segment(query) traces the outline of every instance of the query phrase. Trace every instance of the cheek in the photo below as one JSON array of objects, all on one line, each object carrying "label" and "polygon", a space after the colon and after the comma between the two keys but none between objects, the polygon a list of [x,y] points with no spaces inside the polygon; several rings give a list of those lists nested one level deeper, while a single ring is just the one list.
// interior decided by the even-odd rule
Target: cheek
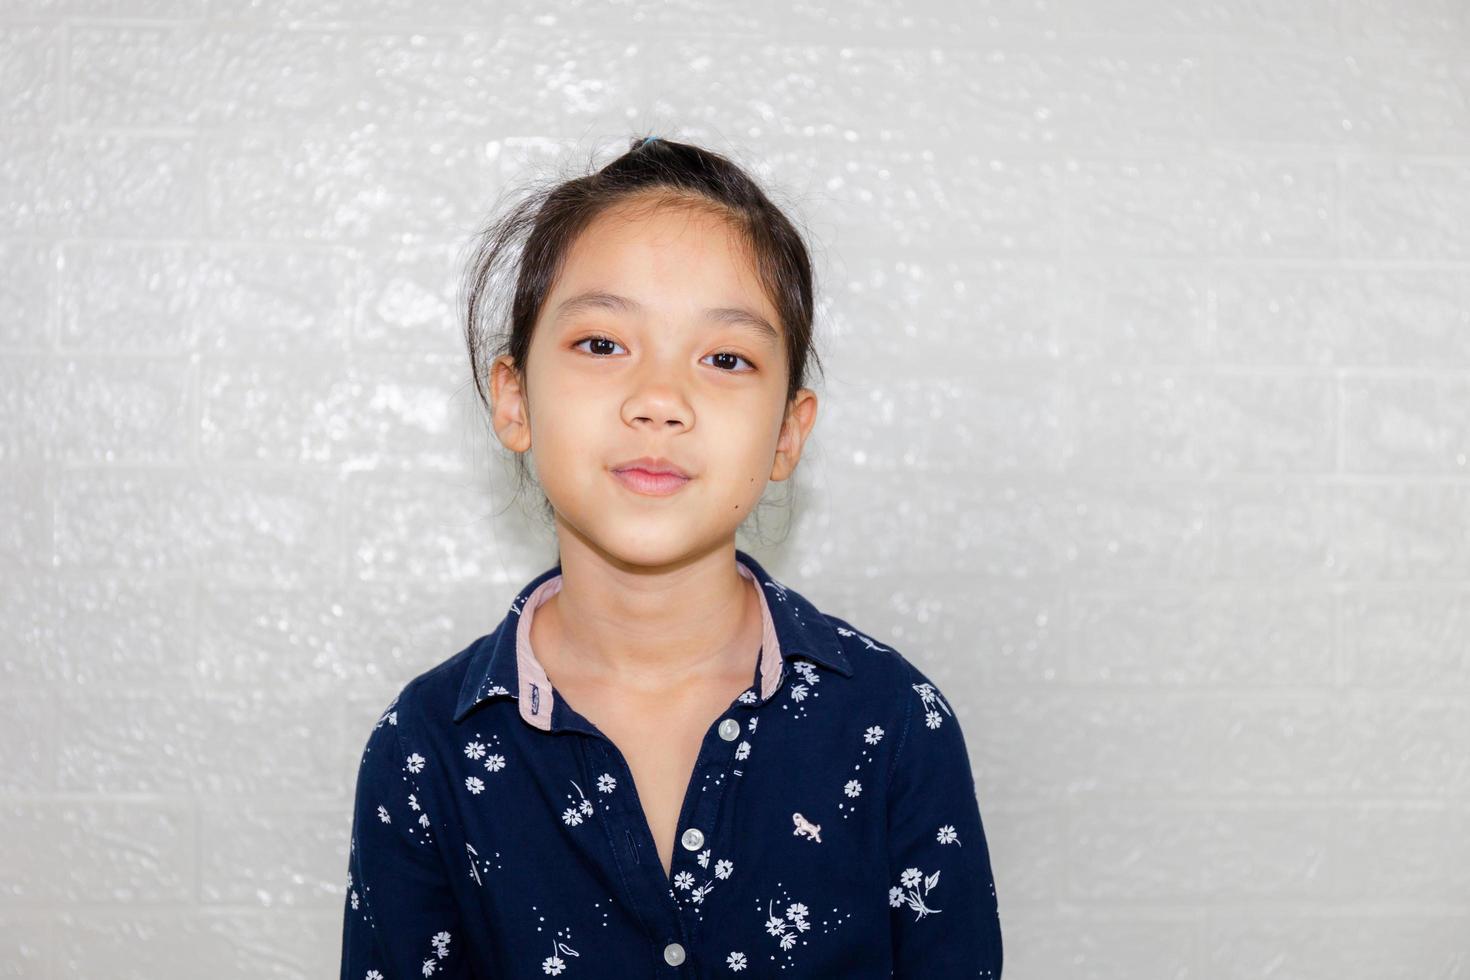
[{"label": "cheek", "polygon": [[586,386],[567,382],[564,376],[549,374],[534,380],[530,396],[530,415],[533,438],[567,441],[578,429],[585,429],[592,396]]},{"label": "cheek", "polygon": [[769,478],[777,437],[758,426],[751,426],[749,422],[736,419],[723,426],[718,436],[705,444],[718,447],[718,468],[731,496],[738,499],[760,494]]}]

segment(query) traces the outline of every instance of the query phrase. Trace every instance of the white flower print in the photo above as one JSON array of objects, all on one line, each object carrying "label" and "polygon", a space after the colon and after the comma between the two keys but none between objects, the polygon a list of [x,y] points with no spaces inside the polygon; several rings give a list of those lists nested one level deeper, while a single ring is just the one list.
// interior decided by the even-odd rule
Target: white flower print
[{"label": "white flower print", "polygon": [[808,692],[808,688],[805,684],[797,683],[791,689],[791,698],[795,701],[800,701],[804,700]]},{"label": "white flower print", "polygon": [[553,945],[553,954],[542,961],[543,972],[550,975],[558,975],[566,970],[566,963],[558,953],[570,956],[579,956],[580,954],[565,943],[556,940]]},{"label": "white flower print", "polygon": [[385,807],[379,804],[378,809],[378,815],[382,823],[387,824],[391,823],[391,819],[389,814]]},{"label": "white flower print", "polygon": [[942,724],[943,718],[935,709],[936,704],[947,714],[954,714],[932,683],[911,684],[913,689],[920,697],[926,708],[926,724],[931,729],[937,729]]},{"label": "white flower print", "polygon": [[612,775],[608,773],[602,773],[597,780],[597,786],[600,791],[604,793],[611,793],[615,788],[617,784],[616,778]]},{"label": "white flower print", "polygon": [[411,754],[407,758],[407,768],[409,772],[417,774],[423,770],[426,761],[424,757],[416,752]]},{"label": "white flower print", "polygon": [[736,760],[744,760],[750,755],[751,746],[749,742],[742,740],[738,746],[735,755]]},{"label": "white flower print", "polygon": [[752,690],[747,690],[740,695],[737,700],[742,703],[749,704],[754,703],[759,700],[758,695]]},{"label": "white flower print", "polygon": [[486,747],[482,742],[476,741],[471,741],[466,744],[464,751],[467,757],[472,760],[478,760],[484,757],[486,751]]},{"label": "white flower print", "polygon": [[365,976],[365,980],[384,980],[383,975],[380,971],[374,970],[369,970]]},{"label": "white flower print", "polygon": [[506,687],[497,684],[490,687],[486,692],[486,696],[503,695],[510,693]]},{"label": "white flower print", "polygon": [[838,626],[836,631],[843,637],[858,636],[863,644],[870,650],[883,651],[887,651],[887,648],[877,643],[870,637],[858,631],[846,627]]},{"label": "white flower print", "polygon": [[359,896],[355,889],[350,892],[350,904],[352,909],[355,910],[359,908]]},{"label": "white flower print", "polygon": [[426,813],[421,813],[418,819],[419,825],[427,829],[430,825],[430,821]]},{"label": "white flower print", "polygon": [[952,825],[946,825],[939,828],[937,835],[937,842],[941,844],[955,843],[959,845],[958,838],[955,829]]},{"label": "white flower print", "polygon": [[847,782],[844,788],[846,795],[850,797],[856,797],[860,795],[862,789],[860,781],[854,779]]},{"label": "white flower print", "polygon": [[[564,812],[562,816],[563,821],[569,826],[576,826],[583,822],[583,818],[591,818],[595,812],[595,807],[587,798],[575,780],[569,780],[576,790],[580,800],[575,800]],[[566,796],[571,797],[570,792]]]},{"label": "white flower print", "polygon": [[506,764],[505,758],[499,754],[490,754],[485,761],[484,766],[487,771],[494,772],[502,770]]},{"label": "white flower print", "polygon": [[759,719],[758,717],[751,717],[748,722],[748,731],[752,733],[756,730]]},{"label": "white flower print", "polygon": [[[927,877],[917,868],[908,868],[900,876],[901,887],[890,888],[889,902],[892,907],[900,907],[906,903],[916,912],[915,922],[930,913],[942,911],[940,909],[930,908],[925,903],[925,896],[937,885],[940,875],[938,869]],[[917,888],[922,882],[923,888],[922,894]]]},{"label": "white flower print", "polygon": [[744,953],[736,951],[732,951],[727,957],[726,964],[731,971],[736,972],[746,969],[747,961]]},{"label": "white flower print", "polygon": [[483,885],[477,864],[478,858],[478,853],[471,843],[467,842],[465,845],[470,867],[471,876],[479,887]]},{"label": "white flower print", "polygon": [[410,808],[415,811],[420,811],[420,806],[416,799],[416,794],[409,794],[408,800]]},{"label": "white flower print", "polygon": [[865,733],[865,741],[869,744],[876,744],[881,741],[885,731],[879,726],[874,725],[868,728]]},{"label": "white flower print", "polygon": [[483,791],[485,784],[479,777],[474,776],[466,777],[465,784],[468,791],[472,794],[477,795]]},{"label": "white flower print", "polygon": [[380,728],[385,721],[391,722],[389,723],[396,725],[396,706],[398,698],[396,696],[380,716],[375,725],[375,729]]},{"label": "white flower print", "polygon": [[792,664],[794,670],[799,673],[808,684],[815,685],[819,683],[819,677],[815,667],[810,663],[803,661],[793,661]]},{"label": "white flower print", "polygon": [[[681,871],[675,877],[673,882],[678,888],[689,891],[687,902],[696,905],[702,904],[704,898],[713,888],[715,883],[713,879],[697,886],[694,885],[694,877],[691,872]],[[714,877],[722,880],[729,879],[733,870],[733,863],[726,859],[717,859],[715,862]],[[696,857],[702,867],[707,867],[712,853],[712,849],[706,849]]]},{"label": "white flower print", "polygon": [[433,936],[430,941],[434,956],[423,961],[422,970],[422,975],[428,977],[437,971],[437,960],[445,958],[448,954],[448,947],[451,940],[450,932],[442,931]]},{"label": "white flower print", "polygon": [[766,930],[771,936],[779,938],[781,950],[788,950],[795,945],[798,934],[812,927],[806,919],[806,907],[798,902],[787,907],[785,920],[775,915],[771,910],[768,901],[768,918],[766,924]]}]

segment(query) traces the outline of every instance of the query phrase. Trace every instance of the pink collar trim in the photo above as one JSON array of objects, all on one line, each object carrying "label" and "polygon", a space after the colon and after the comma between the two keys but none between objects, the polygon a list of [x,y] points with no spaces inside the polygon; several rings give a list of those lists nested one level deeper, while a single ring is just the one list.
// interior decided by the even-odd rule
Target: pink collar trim
[{"label": "pink collar trim", "polygon": [[[549,731],[555,699],[554,692],[544,669],[535,656],[530,643],[531,624],[536,608],[561,590],[563,575],[557,574],[540,585],[526,598],[519,615],[516,631],[516,658],[518,677],[518,700],[521,717],[533,727]],[[762,623],[762,645],[759,655],[761,686],[761,701],[765,701],[775,693],[781,677],[782,661],[779,641],[763,588],[744,562],[736,561],[739,573],[755,584],[760,603]]]}]

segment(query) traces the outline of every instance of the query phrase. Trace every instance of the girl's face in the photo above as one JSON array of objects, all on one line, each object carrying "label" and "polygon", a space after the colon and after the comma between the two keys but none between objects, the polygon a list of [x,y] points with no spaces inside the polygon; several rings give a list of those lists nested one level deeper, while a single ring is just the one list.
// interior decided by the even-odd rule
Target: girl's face
[{"label": "girl's face", "polygon": [[[494,425],[501,442],[517,453],[532,449],[536,472],[556,515],[558,530],[631,565],[662,565],[727,543],[770,481],[789,477],[815,419],[816,395],[803,387],[783,422],[788,371],[782,328],[737,235],[723,219],[698,211],[662,206],[651,213],[620,208],[605,212],[579,236],[538,317],[527,357],[524,389],[513,376],[508,357],[499,358],[492,373]],[[636,492],[614,474],[614,468],[642,456],[665,458],[691,476],[679,489],[663,497]]]}]

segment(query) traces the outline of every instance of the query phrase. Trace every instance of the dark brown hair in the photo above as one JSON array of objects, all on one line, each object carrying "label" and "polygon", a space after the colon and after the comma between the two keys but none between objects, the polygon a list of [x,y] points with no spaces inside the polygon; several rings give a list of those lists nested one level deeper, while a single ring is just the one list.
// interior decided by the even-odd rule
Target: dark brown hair
[{"label": "dark brown hair", "polygon": [[[808,249],[801,233],[745,170],[724,156],[696,145],[650,136],[634,137],[625,152],[597,170],[589,163],[580,176],[531,181],[531,193],[489,220],[471,242],[460,290],[460,305],[475,387],[481,404],[491,410],[490,373],[495,358],[508,353],[522,379],[535,323],[577,237],[602,213],[631,199],[648,200],[650,207],[672,206],[700,209],[728,220],[746,246],[762,286],[779,316],[788,363],[787,404],[806,383],[809,362],[822,369],[814,344],[813,273]],[[522,488],[526,481],[525,460],[516,454]]]}]

